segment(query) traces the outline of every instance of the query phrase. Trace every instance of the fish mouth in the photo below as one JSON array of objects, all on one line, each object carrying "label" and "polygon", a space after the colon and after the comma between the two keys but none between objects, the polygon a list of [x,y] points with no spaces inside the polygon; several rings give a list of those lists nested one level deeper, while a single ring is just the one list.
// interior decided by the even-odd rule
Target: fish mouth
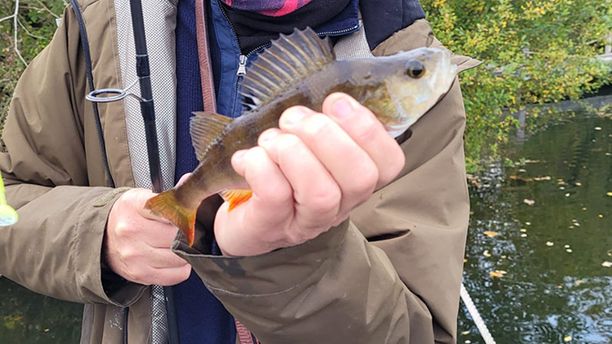
[{"label": "fish mouth", "polygon": [[412,123],[398,123],[396,124],[389,124],[385,125],[385,128],[389,135],[395,138],[401,135],[409,128]]}]

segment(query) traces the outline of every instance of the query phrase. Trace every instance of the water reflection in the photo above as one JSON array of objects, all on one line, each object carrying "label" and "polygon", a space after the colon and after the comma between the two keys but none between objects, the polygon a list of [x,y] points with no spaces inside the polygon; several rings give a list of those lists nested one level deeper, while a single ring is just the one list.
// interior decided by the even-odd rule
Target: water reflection
[{"label": "water reflection", "polygon": [[80,336],[80,324],[82,309],[82,305],[71,303],[63,302],[31,292],[13,283],[5,278],[0,278],[0,343],[78,343]]},{"label": "water reflection", "polygon": [[[612,189],[612,117],[581,114],[571,121],[552,126],[530,138],[525,142],[507,149],[507,158],[518,163],[508,166],[500,162],[493,165],[478,183],[480,188],[472,188],[472,218],[466,257],[465,284],[498,343],[612,343],[612,279],[609,267],[604,266],[606,261],[612,261],[611,210],[612,198],[608,194]],[[480,343],[481,339],[474,325],[462,309],[460,313],[459,329],[460,333],[459,343]]]}]

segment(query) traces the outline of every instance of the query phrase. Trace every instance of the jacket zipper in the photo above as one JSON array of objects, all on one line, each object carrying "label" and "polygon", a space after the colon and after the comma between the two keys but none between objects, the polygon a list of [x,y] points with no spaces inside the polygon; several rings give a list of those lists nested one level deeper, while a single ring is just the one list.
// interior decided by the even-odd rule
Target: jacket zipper
[{"label": "jacket zipper", "polygon": [[237,73],[238,77],[243,77],[246,75],[247,71],[246,67],[249,60],[251,56],[263,49],[268,47],[272,44],[268,42],[261,45],[255,48],[245,55],[246,54],[241,54],[239,57],[239,67]]},{"label": "jacket zipper", "polygon": [[[241,81],[247,73],[247,64],[250,57],[256,52],[271,45],[271,43],[269,42],[259,46],[248,53],[239,55],[239,61],[238,68],[236,73],[237,77],[235,87],[236,91],[235,95],[239,97],[239,91]],[[354,32],[358,30],[362,24],[361,18],[358,23],[351,27],[345,29],[316,33],[320,36],[337,36]],[[231,21],[224,10],[221,8],[219,8],[231,29],[233,38],[239,49],[240,49],[240,45],[239,40],[237,36],[236,31]],[[235,101],[232,110],[232,115],[235,111]]]},{"label": "jacket zipper", "polygon": [[320,36],[337,36],[345,34],[352,33],[358,30],[362,24],[361,20],[359,20],[358,24],[351,27],[339,30],[322,32],[318,33],[316,33]]}]

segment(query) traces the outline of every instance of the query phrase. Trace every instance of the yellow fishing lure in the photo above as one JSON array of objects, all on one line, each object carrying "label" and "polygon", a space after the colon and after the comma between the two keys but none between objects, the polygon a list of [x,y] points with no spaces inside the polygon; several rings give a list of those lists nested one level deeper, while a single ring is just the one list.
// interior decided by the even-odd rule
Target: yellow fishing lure
[{"label": "yellow fishing lure", "polygon": [[18,220],[18,213],[8,204],[6,199],[4,183],[2,178],[0,175],[0,226],[9,226],[15,224]]}]

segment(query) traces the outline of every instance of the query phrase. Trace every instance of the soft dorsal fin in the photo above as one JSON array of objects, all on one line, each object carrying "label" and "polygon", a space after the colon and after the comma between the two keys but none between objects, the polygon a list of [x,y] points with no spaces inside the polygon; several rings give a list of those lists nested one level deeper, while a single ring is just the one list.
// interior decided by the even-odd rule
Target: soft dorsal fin
[{"label": "soft dorsal fin", "polygon": [[295,29],[293,33],[287,36],[282,34],[272,42],[271,46],[259,55],[249,69],[242,85],[242,95],[251,99],[255,105],[246,104],[252,109],[264,104],[286,91],[288,87],[295,84],[300,80],[320,70],[326,65],[335,60],[331,44],[328,38],[322,39],[310,28],[302,30]]},{"label": "soft dorsal fin", "polygon": [[193,146],[195,150],[197,159],[201,162],[208,149],[208,147],[218,139],[224,131],[227,125],[232,122],[232,118],[227,117],[219,114],[207,112],[194,112],[194,116],[190,119],[190,132]]}]

